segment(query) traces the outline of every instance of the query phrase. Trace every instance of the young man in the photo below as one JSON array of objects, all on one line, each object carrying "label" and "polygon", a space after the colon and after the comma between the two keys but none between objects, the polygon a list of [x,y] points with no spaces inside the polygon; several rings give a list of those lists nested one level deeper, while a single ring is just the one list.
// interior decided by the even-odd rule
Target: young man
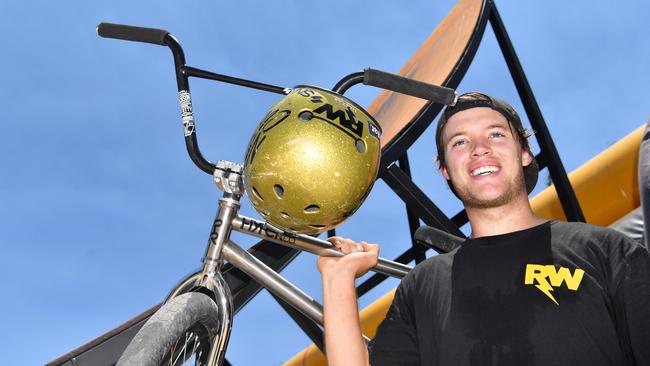
[{"label": "young man", "polygon": [[329,240],[349,255],[339,258],[319,258],[318,265],[323,281],[326,349],[329,365],[397,365],[650,365],[650,257],[648,251],[617,232],[584,224],[547,221],[533,214],[527,197],[537,181],[537,167],[527,141],[528,135],[514,109],[504,102],[480,92],[461,95],[457,104],[446,109],[438,124],[436,142],[441,171],[453,192],[463,201],[471,227],[471,235],[458,250],[430,258],[414,268],[401,282],[386,318],[367,349],[360,334],[354,280],[376,264],[379,249],[377,245],[336,237]]}]

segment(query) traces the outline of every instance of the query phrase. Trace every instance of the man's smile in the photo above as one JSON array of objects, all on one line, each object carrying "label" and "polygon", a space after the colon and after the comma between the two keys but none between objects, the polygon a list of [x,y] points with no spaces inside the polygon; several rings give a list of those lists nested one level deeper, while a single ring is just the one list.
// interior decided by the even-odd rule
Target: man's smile
[{"label": "man's smile", "polygon": [[469,175],[473,177],[487,175],[498,172],[500,171],[500,167],[492,165],[484,165],[486,166],[481,166],[470,171]]}]

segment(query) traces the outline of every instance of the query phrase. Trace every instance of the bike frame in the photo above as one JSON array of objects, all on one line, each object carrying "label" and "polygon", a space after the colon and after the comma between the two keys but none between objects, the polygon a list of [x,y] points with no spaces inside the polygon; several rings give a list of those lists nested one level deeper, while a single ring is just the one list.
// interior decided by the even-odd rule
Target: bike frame
[{"label": "bike frame", "polygon": [[[234,84],[280,94],[288,94],[291,89],[223,75],[187,66],[182,48],[175,38],[164,30],[103,23],[96,28],[99,36],[156,44],[169,47],[174,57],[181,115],[188,154],[197,167],[207,173],[213,175],[216,185],[223,192],[211,230],[201,269],[183,279],[168,295],[166,301],[187,292],[198,291],[209,294],[217,305],[220,327],[208,358],[208,365],[218,365],[223,361],[232,326],[233,310],[231,291],[220,273],[224,260],[241,270],[272,293],[318,324],[323,327],[323,306],[229,238],[233,230],[282,245],[324,256],[344,256],[341,252],[329,242],[311,236],[285,231],[265,222],[239,215],[240,201],[244,191],[241,165],[224,161],[212,164],[203,157],[198,146],[189,83],[190,76]],[[333,91],[342,94],[352,86],[361,83],[415,96],[445,104],[454,104],[456,100],[455,92],[450,89],[432,85],[371,69],[367,69],[362,72],[350,74],[336,84]],[[409,272],[412,267],[380,258],[377,265],[370,270],[392,277],[401,278]]]},{"label": "bike frame", "polygon": [[[166,301],[184,293],[192,291],[209,291],[216,303],[219,310],[220,330],[209,357],[215,366],[223,360],[232,323],[232,297],[220,271],[224,259],[241,270],[272,293],[292,306],[322,327],[323,323],[323,306],[289,281],[263,263],[230,239],[231,230],[258,237],[283,245],[320,255],[337,256],[344,255],[330,243],[310,236],[283,231],[265,222],[238,215],[243,188],[241,173],[243,169],[241,165],[223,161],[218,161],[214,175],[218,187],[224,191],[220,201],[216,216],[213,222],[201,270],[187,277],[169,293]],[[380,258],[377,266],[373,268],[375,272],[398,278],[405,276],[412,267]]]}]

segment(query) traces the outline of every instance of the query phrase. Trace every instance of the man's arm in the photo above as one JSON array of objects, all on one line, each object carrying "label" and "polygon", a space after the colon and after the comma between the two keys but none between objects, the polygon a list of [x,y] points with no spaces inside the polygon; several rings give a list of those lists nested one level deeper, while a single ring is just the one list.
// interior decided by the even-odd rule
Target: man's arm
[{"label": "man's arm", "polygon": [[364,242],[356,243],[351,240],[338,237],[328,239],[347,255],[338,258],[328,257],[318,257],[318,268],[322,275],[325,336],[325,346],[329,366],[346,365],[368,365],[368,350],[363,340],[360,325],[356,292],[354,280],[376,265],[379,253],[379,245],[369,244]]},{"label": "man's arm", "polygon": [[612,256],[620,270],[614,277],[620,278],[614,289],[614,310],[620,337],[624,352],[629,352],[628,357],[633,358],[636,365],[650,365],[650,349],[647,344],[650,337],[650,254],[647,249],[629,240],[628,244],[624,243],[619,246],[619,252]]}]

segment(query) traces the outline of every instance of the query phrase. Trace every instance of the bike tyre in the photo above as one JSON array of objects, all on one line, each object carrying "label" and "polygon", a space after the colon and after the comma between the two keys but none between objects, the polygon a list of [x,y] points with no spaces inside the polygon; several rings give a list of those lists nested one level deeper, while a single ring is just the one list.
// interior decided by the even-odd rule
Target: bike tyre
[{"label": "bike tyre", "polygon": [[115,366],[154,366],[167,365],[170,357],[175,358],[173,348],[190,332],[196,335],[200,345],[202,357],[207,359],[209,351],[217,334],[219,325],[218,308],[212,299],[203,293],[193,292],[180,295],[168,301],[146,322],[129,344]]}]

